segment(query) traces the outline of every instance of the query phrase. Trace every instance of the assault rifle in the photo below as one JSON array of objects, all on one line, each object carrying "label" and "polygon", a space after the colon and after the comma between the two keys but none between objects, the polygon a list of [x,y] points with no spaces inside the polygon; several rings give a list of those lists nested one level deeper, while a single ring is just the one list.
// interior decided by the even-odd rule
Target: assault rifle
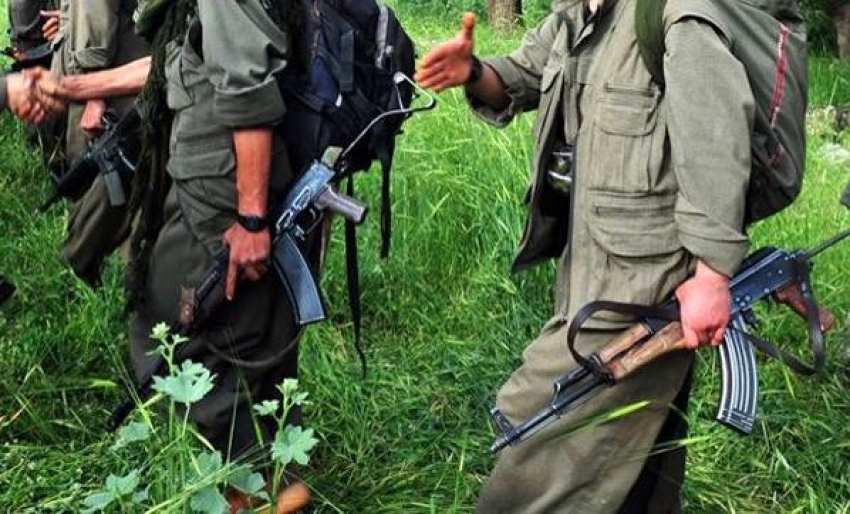
[{"label": "assault rifle", "polygon": [[[722,385],[720,403],[716,419],[725,425],[744,434],[750,434],[756,419],[758,392],[757,369],[753,346],[778,359],[800,374],[814,374],[824,367],[823,333],[835,324],[832,315],[817,306],[810,280],[811,258],[850,236],[850,230],[845,230],[809,251],[791,251],[769,247],[763,248],[750,255],[730,282],[732,321],[720,348]],[[490,451],[496,452],[526,439],[605,386],[612,386],[662,355],[686,348],[680,322],[674,321],[678,316],[678,305],[672,300],[660,306],[648,307],[612,302],[592,302],[578,311],[568,330],[569,347],[579,365],[555,381],[553,398],[547,406],[515,426],[496,407],[490,411],[499,434]],[[792,356],[747,333],[747,328],[759,323],[752,309],[756,303],[771,298],[786,304],[808,320],[810,337],[815,358],[813,367],[802,363]],[[633,315],[641,320],[602,349],[586,358],[578,355],[572,345],[583,321],[599,310]]]},{"label": "assault rifle", "polygon": [[66,171],[60,175],[53,175],[54,191],[48,200],[38,208],[40,212],[45,212],[62,198],[78,199],[88,191],[97,177],[101,175],[107,188],[110,204],[117,207],[126,204],[127,198],[124,188],[124,180],[136,170],[135,155],[130,156],[138,151],[141,125],[143,117],[143,105],[138,102],[130,110],[118,120],[110,116],[104,116],[103,120],[105,128],[104,132],[78,157],[74,160]]},{"label": "assault rifle", "polygon": [[39,66],[49,68],[53,54],[53,47],[51,42],[47,42],[25,51],[11,47],[7,47],[1,51],[3,54],[13,59],[13,63],[11,67],[11,72],[18,72],[22,70]]},{"label": "assault rifle", "polygon": [[[283,200],[271,211],[272,243],[272,261],[280,279],[284,285],[294,310],[297,323],[301,326],[324,320],[326,315],[316,280],[299,245],[311,232],[321,225],[327,211],[338,214],[355,224],[361,224],[368,208],[351,198],[337,193],[333,186],[339,177],[333,166],[339,154],[338,147],[327,150],[322,161],[314,161],[290,188]],[[217,254],[211,267],[197,287],[182,290],[179,321],[172,331],[183,336],[190,337],[202,328],[224,303],[227,271],[229,262],[229,253],[226,248]],[[154,376],[165,372],[167,363],[161,357],[154,365],[153,371],[147,375],[137,392],[140,398],[148,396],[152,389]],[[107,430],[114,431],[126,418],[135,406],[135,401],[128,399],[115,410],[107,425]]]},{"label": "assault rifle", "polygon": [[15,287],[12,283],[8,281],[2,276],[0,276],[0,306],[4,303],[13,295],[15,291]]}]

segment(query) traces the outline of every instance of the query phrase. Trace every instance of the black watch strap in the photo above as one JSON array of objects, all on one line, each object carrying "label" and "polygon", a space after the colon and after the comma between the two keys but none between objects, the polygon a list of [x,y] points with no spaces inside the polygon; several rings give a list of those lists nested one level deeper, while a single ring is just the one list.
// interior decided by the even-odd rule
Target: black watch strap
[{"label": "black watch strap", "polygon": [[257,233],[267,229],[269,224],[266,217],[256,216],[249,216],[237,215],[237,221],[247,232]]},{"label": "black watch strap", "polygon": [[470,73],[466,81],[466,84],[472,84],[480,80],[483,74],[483,63],[475,55],[471,55],[471,66]]}]

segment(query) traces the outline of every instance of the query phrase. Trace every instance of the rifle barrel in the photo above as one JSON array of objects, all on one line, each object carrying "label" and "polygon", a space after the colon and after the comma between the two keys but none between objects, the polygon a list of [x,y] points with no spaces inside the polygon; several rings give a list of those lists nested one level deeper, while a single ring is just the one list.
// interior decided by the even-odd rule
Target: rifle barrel
[{"label": "rifle barrel", "polygon": [[822,243],[816,247],[803,253],[805,259],[810,259],[814,257],[825,250],[847,238],[850,234],[850,229],[846,229],[827,240]]}]

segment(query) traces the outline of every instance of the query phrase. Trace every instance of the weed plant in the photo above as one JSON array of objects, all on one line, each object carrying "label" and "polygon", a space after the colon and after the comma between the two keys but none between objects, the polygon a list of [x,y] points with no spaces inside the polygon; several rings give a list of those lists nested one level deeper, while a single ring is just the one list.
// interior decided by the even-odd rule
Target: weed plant
[{"label": "weed plant", "polygon": [[[443,93],[438,110],[410,119],[399,142],[393,180],[394,234],[391,258],[380,261],[378,217],[370,217],[359,233],[366,350],[370,366],[368,378],[361,379],[347,310],[342,231],[335,230],[322,287],[333,319],[309,330],[302,344],[300,386],[313,400],[303,411],[320,440],[304,476],[313,491],[317,512],[422,513],[472,512],[476,495],[495,461],[488,451],[493,435],[487,420],[496,389],[521,361],[521,352],[552,312],[553,266],[547,265],[515,277],[507,272],[524,220],[523,200],[531,155],[531,115],[522,115],[508,130],[494,131],[470,114],[460,92]],[[17,284],[19,292],[0,312],[0,510],[11,512],[77,512],[85,497],[104,490],[105,476],[125,477],[145,458],[147,441],[111,452],[114,440],[101,429],[128,383],[119,258],[111,261],[103,289],[90,291],[59,264],[56,255],[66,221],[61,209],[39,216],[34,210],[48,192],[48,180],[36,154],[23,143],[23,130],[7,116],[0,120],[0,270]],[[760,418],[751,437],[735,435],[712,420],[720,392],[715,352],[700,351],[696,386],[690,406],[691,436],[685,492],[685,513],[749,512],[850,513],[850,413],[848,335],[850,248],[846,244],[818,257],[813,274],[818,298],[838,315],[840,327],[828,336],[828,370],[823,376],[804,380],[777,363],[760,357]],[[751,228],[753,246],[810,247],[850,224],[850,215],[837,201],[850,176],[848,162],[823,149],[833,143],[850,149],[847,135],[835,131],[825,103],[850,102],[849,66],[826,60],[813,60],[810,91],[814,104],[809,126],[807,175],[800,200],[783,213]],[[805,329],[797,316],[782,308],[762,311],[761,336],[801,354],[807,351]],[[456,31],[459,19],[402,11],[401,16],[423,51]],[[517,46],[522,34],[496,35],[481,25],[475,48],[480,55],[504,54]],[[358,183],[360,197],[375,206],[379,197],[379,177],[373,172]]]}]

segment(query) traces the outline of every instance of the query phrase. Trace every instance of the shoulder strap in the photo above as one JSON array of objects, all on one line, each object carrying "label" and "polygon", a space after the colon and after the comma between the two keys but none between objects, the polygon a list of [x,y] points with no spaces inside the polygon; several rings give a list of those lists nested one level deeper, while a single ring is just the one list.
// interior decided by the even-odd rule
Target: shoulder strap
[{"label": "shoulder strap", "polygon": [[663,15],[667,0],[637,0],[635,7],[635,28],[639,50],[645,65],[653,78],[658,85],[663,87],[665,83],[663,71],[663,58],[665,50]]}]

